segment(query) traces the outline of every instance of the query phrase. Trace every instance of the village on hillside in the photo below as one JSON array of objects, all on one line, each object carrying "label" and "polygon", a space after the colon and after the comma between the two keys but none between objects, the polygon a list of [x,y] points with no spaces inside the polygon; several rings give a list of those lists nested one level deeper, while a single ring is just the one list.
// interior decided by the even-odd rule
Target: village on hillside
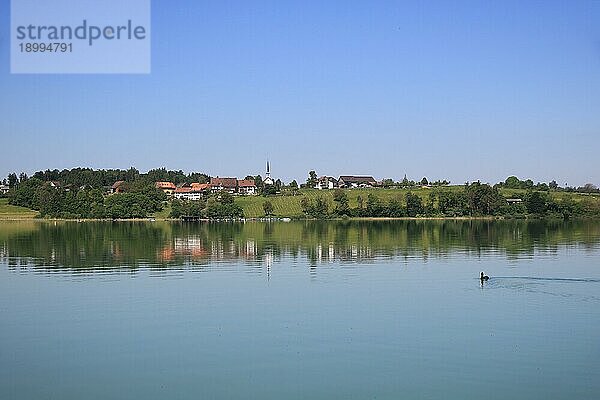
[{"label": "village on hillside", "polygon": [[[159,181],[155,182],[155,187],[161,190],[169,197],[184,200],[199,200],[211,194],[223,192],[224,191],[232,195],[250,196],[260,194],[260,188],[255,179],[249,176],[243,179],[235,177],[211,177],[209,182],[204,183],[198,182],[177,184],[167,181]],[[312,181],[306,184],[302,184],[301,187],[311,188],[322,190],[342,188],[369,188],[384,187],[384,181],[378,181],[372,176],[343,175],[336,179],[331,176],[325,176],[317,177],[314,174]],[[271,177],[270,164],[267,160],[265,177],[260,179],[262,187],[274,187],[278,182]],[[110,193],[123,193],[127,191],[126,181],[120,180],[114,183],[110,189]]]}]

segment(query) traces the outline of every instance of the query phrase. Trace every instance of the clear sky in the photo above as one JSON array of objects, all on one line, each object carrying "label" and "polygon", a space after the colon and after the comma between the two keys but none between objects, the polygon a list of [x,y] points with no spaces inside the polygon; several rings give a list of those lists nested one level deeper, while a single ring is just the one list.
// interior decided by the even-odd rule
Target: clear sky
[{"label": "clear sky", "polygon": [[370,174],[376,177],[448,179],[455,183],[478,179],[494,183],[512,174],[538,181],[557,180],[560,184],[581,185],[589,181],[600,186],[600,1],[503,1],[499,2],[309,1],[238,1],[156,0],[152,2],[152,73],[148,75],[11,75],[9,57],[9,0],[0,0],[0,177],[12,172],[74,167],[150,169],[156,166],[230,176],[263,173],[267,156],[271,162],[273,175],[286,181],[305,178],[311,168],[321,175]]}]

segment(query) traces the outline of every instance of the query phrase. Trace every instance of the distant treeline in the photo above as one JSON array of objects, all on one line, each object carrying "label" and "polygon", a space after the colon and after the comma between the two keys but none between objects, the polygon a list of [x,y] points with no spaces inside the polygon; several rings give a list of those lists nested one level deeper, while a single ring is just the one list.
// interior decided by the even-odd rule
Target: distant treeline
[{"label": "distant treeline", "polygon": [[579,187],[570,187],[566,185],[563,187],[559,186],[557,182],[553,180],[548,183],[540,182],[536,184],[530,179],[525,180],[521,180],[515,176],[510,176],[503,182],[498,183],[496,186],[501,188],[535,190],[544,191],[563,191],[568,192],[591,193],[600,193],[600,189],[593,184],[589,183]]},{"label": "distant treeline", "polygon": [[[207,183],[210,179],[209,175],[197,172],[186,174],[182,170],[177,171],[169,170],[165,168],[154,169],[150,170],[146,173],[141,173],[133,167],[126,170],[118,169],[102,169],[96,170],[89,168],[82,168],[66,169],[59,171],[58,169],[41,171],[36,172],[30,177],[43,181],[50,182],[48,181],[60,182],[62,187],[78,189],[83,187],[100,189],[109,187],[117,181],[154,183],[158,181],[168,181],[177,184],[198,182],[199,183]],[[29,178],[25,173],[21,173],[18,177],[16,173],[11,173],[3,182],[11,188],[17,186]]]},{"label": "distant treeline", "polygon": [[349,205],[349,199],[345,190],[337,189],[334,193],[332,205],[321,195],[312,200],[306,197],[301,200],[302,210],[307,217],[321,219],[336,217],[388,217],[392,218],[403,217],[453,217],[502,216],[519,218],[528,216],[570,218],[580,216],[600,217],[600,204],[596,201],[575,201],[568,195],[559,200],[554,198],[547,192],[534,191],[526,192],[521,200],[513,203],[508,203],[506,198],[500,194],[498,187],[477,182],[465,185],[459,190],[432,190],[425,200],[409,191],[404,197],[400,194],[396,197],[384,202],[377,196],[376,191],[367,195],[366,198],[358,197],[357,206],[352,209]]}]

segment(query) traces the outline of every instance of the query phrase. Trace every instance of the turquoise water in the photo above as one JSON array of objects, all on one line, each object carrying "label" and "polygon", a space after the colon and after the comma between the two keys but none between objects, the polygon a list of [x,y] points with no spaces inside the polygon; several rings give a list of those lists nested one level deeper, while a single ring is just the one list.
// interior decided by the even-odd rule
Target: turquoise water
[{"label": "turquoise water", "polygon": [[[393,222],[261,223],[229,224],[109,223],[0,223],[0,399],[201,399],[332,399],[399,399],[587,399],[600,398],[600,227],[599,223],[453,222]],[[477,276],[483,270],[492,278],[482,286]]]}]

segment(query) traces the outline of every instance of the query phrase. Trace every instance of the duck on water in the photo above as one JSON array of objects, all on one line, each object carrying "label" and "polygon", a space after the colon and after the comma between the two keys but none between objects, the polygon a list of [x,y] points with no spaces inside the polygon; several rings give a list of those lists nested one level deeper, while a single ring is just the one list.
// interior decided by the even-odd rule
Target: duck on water
[{"label": "duck on water", "polygon": [[485,281],[489,280],[489,276],[485,275],[484,276],[484,272],[481,272],[480,277],[481,282],[483,283]]}]

